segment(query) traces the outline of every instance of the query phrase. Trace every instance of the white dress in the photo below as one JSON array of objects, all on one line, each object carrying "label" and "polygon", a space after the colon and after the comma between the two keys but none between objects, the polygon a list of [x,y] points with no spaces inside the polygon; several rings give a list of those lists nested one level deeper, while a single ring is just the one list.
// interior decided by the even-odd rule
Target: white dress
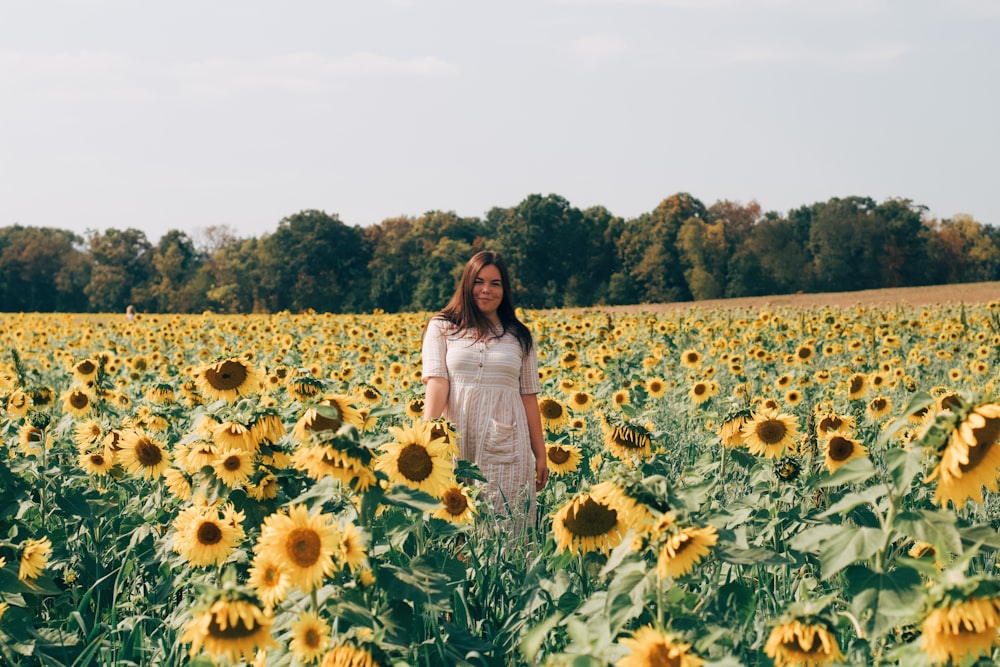
[{"label": "white dress", "polygon": [[535,468],[526,415],[521,398],[521,394],[537,394],[540,390],[536,353],[534,347],[525,355],[516,336],[511,332],[476,342],[474,332],[454,333],[451,323],[436,316],[429,322],[422,346],[422,378],[441,377],[449,380],[449,393],[444,416],[456,427],[461,457],[476,464],[487,480],[486,496],[500,515],[509,515],[531,527],[535,518]]}]

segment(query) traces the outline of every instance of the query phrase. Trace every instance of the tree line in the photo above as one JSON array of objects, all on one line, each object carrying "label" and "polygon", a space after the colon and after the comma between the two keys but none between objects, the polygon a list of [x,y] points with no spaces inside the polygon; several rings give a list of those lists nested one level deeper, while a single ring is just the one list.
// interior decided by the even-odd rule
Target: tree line
[{"label": "tree line", "polygon": [[169,230],[154,245],[140,229],[89,231],[83,236],[65,230],[15,225],[0,228],[0,311],[117,312],[130,303],[143,312],[303,312],[434,311],[447,303],[466,260],[480,248],[501,250],[510,266],[516,305],[537,308],[669,302],[801,292],[824,292],[999,280],[1000,276],[1000,230],[963,215],[941,220],[928,217],[926,208],[897,197],[880,202],[856,195],[794,208],[785,215],[763,211],[757,202],[745,204],[723,200],[708,206],[686,192],[664,198],[655,209],[631,219],[620,218],[601,206],[579,210],[561,196],[532,194],[512,208],[494,207],[481,218],[434,210],[419,217],[390,218],[369,227],[351,226],[320,210],[304,210],[282,219],[274,232],[246,239],[227,226],[210,227],[198,242],[181,230]]}]

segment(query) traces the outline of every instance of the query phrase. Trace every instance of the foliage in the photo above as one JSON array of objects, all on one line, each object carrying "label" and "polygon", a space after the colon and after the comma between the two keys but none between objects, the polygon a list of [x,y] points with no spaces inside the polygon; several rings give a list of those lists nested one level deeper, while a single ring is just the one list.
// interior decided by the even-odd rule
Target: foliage
[{"label": "foliage", "polygon": [[[940,609],[977,600],[1000,602],[996,431],[962,470],[983,475],[972,497],[942,502],[939,464],[978,412],[996,421],[996,350],[1000,342],[1000,305],[922,308],[688,310],[668,314],[525,311],[538,345],[543,395],[559,398],[573,419],[546,432],[546,441],[581,453],[578,467],[555,475],[539,497],[538,525],[514,537],[476,496],[476,467],[458,460],[453,475],[468,482],[478,516],[472,525],[438,519],[441,499],[389,482],[379,469],[370,486],[359,483],[420,397],[419,344],[427,314],[333,316],[328,314],[153,316],[7,315],[0,326],[0,405],[0,656],[7,665],[210,664],[209,645],[192,650],[191,628],[210,604],[257,604],[260,591],[250,583],[271,517],[301,506],[350,539],[355,561],[342,552],[314,590],[291,589],[274,604],[267,665],[318,664],[300,656],[296,625],[308,610],[327,624],[314,640],[318,656],[337,647],[364,648],[379,665],[603,665],[626,659],[646,627],[665,633],[713,666],[771,665],[776,630],[822,632],[852,665],[931,665],[932,650],[948,651],[933,620]],[[183,518],[207,507],[241,531],[235,545],[208,564],[193,564]],[[560,519],[560,510],[598,488],[615,489],[601,517],[615,516],[622,530]],[[120,457],[137,428],[161,445],[172,472],[145,474]],[[797,428],[782,452],[753,453],[741,440],[778,412]],[[206,370],[225,360],[259,384],[232,394],[206,394]],[[246,476],[229,478],[220,458],[243,434],[244,425],[256,444]],[[666,544],[687,529],[687,540],[704,540],[704,552],[676,571],[662,567]],[[358,461],[354,477],[320,473],[305,453],[317,443],[328,448],[324,461]],[[21,559],[32,539],[53,545],[35,577],[22,575]],[[562,549],[567,530],[608,537],[609,549]],[[341,427],[309,434],[300,427],[310,410]],[[97,452],[117,461],[101,472],[80,455]],[[855,443],[834,455],[833,434]],[[69,399],[75,390],[90,397],[84,408]],[[648,437],[648,449],[621,447]],[[706,398],[693,389],[714,384]],[[616,442],[614,428],[633,434]],[[981,659],[1000,659],[993,647]]]}]

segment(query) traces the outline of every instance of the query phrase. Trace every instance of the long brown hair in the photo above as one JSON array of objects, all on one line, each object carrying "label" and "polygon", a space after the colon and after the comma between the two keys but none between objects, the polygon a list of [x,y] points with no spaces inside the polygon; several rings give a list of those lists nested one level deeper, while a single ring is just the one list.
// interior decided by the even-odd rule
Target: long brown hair
[{"label": "long brown hair", "polygon": [[528,353],[533,343],[530,331],[517,317],[513,304],[509,274],[502,256],[496,251],[484,250],[475,254],[465,265],[462,276],[450,301],[437,315],[451,323],[459,331],[474,330],[478,341],[495,335],[490,322],[480,310],[473,296],[473,289],[476,277],[485,266],[494,265],[500,273],[503,293],[497,312],[504,333],[509,331],[515,335],[524,351]]}]

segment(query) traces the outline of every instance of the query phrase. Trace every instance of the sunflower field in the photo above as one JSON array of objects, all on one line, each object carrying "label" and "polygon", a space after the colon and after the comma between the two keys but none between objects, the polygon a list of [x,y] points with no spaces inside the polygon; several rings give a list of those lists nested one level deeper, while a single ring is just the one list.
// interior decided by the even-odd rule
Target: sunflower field
[{"label": "sunflower field", "polygon": [[866,665],[994,665],[1000,657],[1000,493],[1000,401],[995,399],[1000,365],[1000,303],[922,307],[688,309],[669,312],[521,311],[536,340],[543,391],[539,396],[552,476],[538,498],[538,523],[522,533],[486,508],[479,470],[458,458],[452,424],[421,419],[420,342],[428,314],[141,315],[131,323],[120,316],[5,314],[0,323],[0,665],[195,665],[696,667]]}]

